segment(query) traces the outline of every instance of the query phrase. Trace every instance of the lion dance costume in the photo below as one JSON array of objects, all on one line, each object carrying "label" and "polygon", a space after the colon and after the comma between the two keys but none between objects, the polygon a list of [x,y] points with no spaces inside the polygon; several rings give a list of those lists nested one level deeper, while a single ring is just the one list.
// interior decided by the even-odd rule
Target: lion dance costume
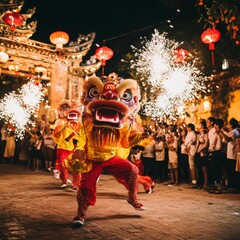
[{"label": "lion dance costume", "polygon": [[[81,101],[85,108],[85,112],[83,115],[83,128],[86,138],[85,152],[84,150],[83,141],[79,142],[73,155],[72,159],[83,159],[86,151],[86,160],[82,163],[90,165],[90,171],[83,173],[80,187],[77,196],[78,206],[77,215],[74,219],[74,225],[79,226],[83,225],[88,207],[96,204],[96,183],[102,171],[112,174],[115,178],[123,180],[127,186],[128,192],[128,197],[127,201],[137,210],[144,210],[143,205],[137,201],[138,169],[135,165],[117,155],[117,150],[120,148],[128,149],[140,141],[142,137],[142,131],[135,122],[135,116],[139,109],[139,104],[140,92],[139,87],[136,81],[132,79],[121,79],[114,72],[107,77],[102,77],[92,76],[84,81],[83,92]],[[79,164],[79,172],[81,168]]]},{"label": "lion dance costume", "polygon": [[[60,112],[59,117],[57,121],[53,136],[54,136],[54,140],[57,145],[57,149],[55,169],[60,172],[60,178],[62,182],[61,188],[66,188],[71,182],[69,179],[69,172],[66,165],[69,159],[73,153],[77,145],[78,141],[82,141],[82,137],[80,134],[80,130],[82,126],[81,119],[81,112],[76,108],[72,108],[70,100],[62,100],[59,105],[58,112]],[[72,175],[72,183],[71,190],[77,191],[79,187],[81,178],[81,174],[74,172]],[[85,142],[85,137],[84,140]]]}]

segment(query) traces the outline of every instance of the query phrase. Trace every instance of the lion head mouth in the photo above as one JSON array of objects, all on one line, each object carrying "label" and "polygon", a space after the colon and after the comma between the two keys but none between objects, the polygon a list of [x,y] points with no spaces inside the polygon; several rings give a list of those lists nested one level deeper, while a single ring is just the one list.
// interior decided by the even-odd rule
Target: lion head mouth
[{"label": "lion head mouth", "polygon": [[88,108],[91,112],[94,119],[93,121],[93,125],[96,126],[102,126],[107,127],[120,128],[123,119],[127,114],[129,110],[125,105],[119,102],[115,101],[96,100],[96,101],[90,103],[88,107]]},{"label": "lion head mouth", "polygon": [[103,108],[104,109],[96,109],[95,111],[94,118],[94,125],[106,126],[119,128],[121,126],[121,122],[123,117],[122,113],[121,113],[117,111],[116,110]]}]

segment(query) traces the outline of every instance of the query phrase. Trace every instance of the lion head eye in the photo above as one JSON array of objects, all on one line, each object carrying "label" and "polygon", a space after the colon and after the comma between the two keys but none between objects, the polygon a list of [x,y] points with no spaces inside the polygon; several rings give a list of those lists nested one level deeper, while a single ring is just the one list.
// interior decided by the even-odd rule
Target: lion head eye
[{"label": "lion head eye", "polygon": [[120,99],[123,99],[125,101],[130,101],[132,98],[132,94],[130,90],[126,90],[123,94],[122,98]]},{"label": "lion head eye", "polygon": [[89,97],[92,98],[97,97],[99,94],[97,90],[97,87],[93,86],[95,87],[90,88],[88,94]]}]

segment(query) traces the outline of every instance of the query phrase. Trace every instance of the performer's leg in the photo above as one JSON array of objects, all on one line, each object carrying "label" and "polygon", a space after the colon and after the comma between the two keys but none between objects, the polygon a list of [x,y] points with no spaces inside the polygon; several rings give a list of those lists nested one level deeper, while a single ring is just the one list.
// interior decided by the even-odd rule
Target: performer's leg
[{"label": "performer's leg", "polygon": [[70,188],[74,191],[75,191],[79,189],[81,180],[81,174],[77,173],[76,173],[72,174],[73,181],[72,184],[73,186]]},{"label": "performer's leg", "polygon": [[151,193],[153,192],[154,182],[151,178],[152,177],[146,176],[144,176],[138,175],[138,182],[142,184],[144,188],[147,193]]},{"label": "performer's leg", "polygon": [[79,190],[78,189],[77,198],[78,206],[77,215],[74,219],[74,224],[78,226],[83,225],[85,217],[86,217],[86,212],[89,206],[91,205],[93,206],[96,202],[96,183],[99,176],[102,170],[102,163],[94,162],[92,164],[92,169],[90,172],[82,174],[82,178]]},{"label": "performer's leg", "polygon": [[72,151],[62,150],[64,149],[59,149],[58,152],[59,155],[58,155],[60,171],[60,178],[62,182],[62,186],[60,187],[65,188],[67,187],[67,181],[69,177],[69,173],[66,167],[65,166],[64,161],[68,156],[71,152]]},{"label": "performer's leg", "polygon": [[124,179],[128,186],[128,203],[129,203],[137,210],[145,210],[145,209],[142,204],[137,201],[138,182],[137,179],[138,174],[138,170],[136,166],[130,162],[123,159],[119,157],[116,156],[103,163],[103,168],[106,172],[110,173],[115,177],[118,179]]}]

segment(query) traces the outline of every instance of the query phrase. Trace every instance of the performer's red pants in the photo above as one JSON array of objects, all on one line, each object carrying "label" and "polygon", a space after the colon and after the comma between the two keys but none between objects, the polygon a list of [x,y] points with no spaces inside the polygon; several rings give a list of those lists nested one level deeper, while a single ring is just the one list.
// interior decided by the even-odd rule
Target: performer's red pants
[{"label": "performer's red pants", "polygon": [[[152,185],[154,181],[150,178],[152,177],[147,176],[143,176],[138,174],[137,178],[138,182],[138,183],[142,184],[146,192],[147,190],[149,191],[152,186]],[[121,179],[116,179],[118,182],[122,184],[128,189],[128,184],[126,183],[127,182]]]},{"label": "performer's red pants", "polygon": [[[69,173],[66,167],[65,166],[64,161],[69,155],[70,154],[74,152],[72,151],[61,149],[57,149],[57,153],[58,169],[60,172],[60,179],[61,179],[63,184],[66,184],[68,179],[69,179]],[[72,174],[73,182],[72,180],[73,187],[78,189],[80,185],[81,178],[81,174],[74,174],[76,173]]]},{"label": "performer's red pants", "polygon": [[96,202],[96,183],[98,178],[103,170],[108,173],[113,175],[115,178],[123,180],[128,185],[127,189],[129,190],[128,195],[128,200],[133,201],[131,200],[136,200],[137,194],[137,187],[138,183],[137,180],[138,170],[136,166],[130,162],[123,159],[116,156],[104,162],[92,161],[92,169],[90,172],[82,174],[82,179],[81,183],[80,188],[77,194],[78,208],[77,217],[85,217],[87,209],[90,205],[94,205]]}]

